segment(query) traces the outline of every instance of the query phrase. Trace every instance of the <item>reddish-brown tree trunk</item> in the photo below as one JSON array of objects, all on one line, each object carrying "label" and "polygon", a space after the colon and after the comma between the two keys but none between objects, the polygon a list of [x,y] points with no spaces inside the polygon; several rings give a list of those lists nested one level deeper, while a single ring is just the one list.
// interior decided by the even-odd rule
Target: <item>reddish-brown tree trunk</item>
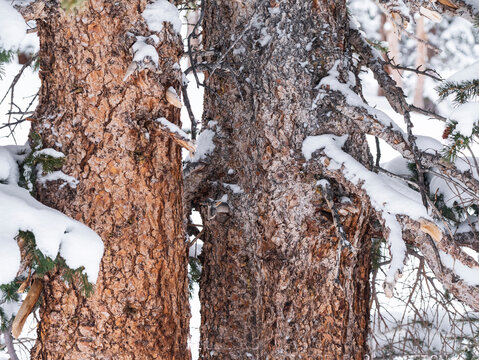
[{"label": "reddish-brown tree trunk", "polygon": [[82,9],[65,14],[56,1],[46,3],[47,16],[37,23],[41,43],[40,58],[40,74],[42,85],[33,130],[41,135],[45,147],[55,148],[67,156],[62,171],[80,181],[75,189],[64,185],[61,181],[51,182],[38,189],[39,198],[45,203],[88,225],[103,238],[105,249],[95,293],[87,299],[74,288],[67,286],[58,272],[45,281],[37,343],[32,352],[32,359],[188,359],[187,339],[189,314],[186,271],[187,267],[182,209],[182,193],[180,149],[167,135],[158,130],[153,120],[162,116],[174,123],[179,124],[179,111],[167,103],[164,95],[168,87],[180,88],[181,74],[173,65],[179,60],[182,50],[181,38],[166,24],[155,47],[159,53],[158,69],[131,75],[125,82],[123,78],[132,59],[130,48],[135,40],[133,35],[150,36],[141,14],[146,5],[147,0],[89,0]]},{"label": "reddish-brown tree trunk", "polygon": [[[324,178],[319,168],[305,162],[301,149],[306,136],[328,133],[349,134],[346,150],[368,167],[370,159],[364,135],[335,109],[335,96],[317,88],[319,82],[335,64],[344,81],[354,79],[352,53],[348,40],[348,20],[345,1],[328,0],[318,1],[291,0],[279,2],[215,0],[207,3],[204,28],[205,49],[216,49],[221,66],[208,73],[204,120],[208,125],[206,131],[213,131],[215,148],[203,165],[210,175],[197,193],[196,205],[204,214],[205,228],[204,258],[200,297],[202,304],[201,357],[208,359],[362,359],[367,352],[369,305],[370,238],[367,234],[371,209],[367,201],[356,194],[350,194],[332,179],[328,179],[334,191],[333,200],[347,238],[356,250],[343,249],[340,264],[337,260],[338,238],[331,211],[317,182]],[[229,208],[229,214],[225,214],[225,202]],[[337,264],[341,270],[337,279]]]}]

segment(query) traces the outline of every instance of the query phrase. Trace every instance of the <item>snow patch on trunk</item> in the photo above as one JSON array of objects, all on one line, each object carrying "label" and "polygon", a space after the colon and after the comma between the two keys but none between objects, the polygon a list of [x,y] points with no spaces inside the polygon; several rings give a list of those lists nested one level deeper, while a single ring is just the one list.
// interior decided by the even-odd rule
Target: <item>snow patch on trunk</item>
[{"label": "snow patch on trunk", "polygon": [[180,19],[178,10],[175,5],[171,3],[166,0],[155,0],[154,2],[147,5],[142,15],[147,23],[150,30],[157,32],[161,32],[163,29],[163,23],[167,22],[171,23],[174,31],[179,34],[181,30],[182,23]]}]

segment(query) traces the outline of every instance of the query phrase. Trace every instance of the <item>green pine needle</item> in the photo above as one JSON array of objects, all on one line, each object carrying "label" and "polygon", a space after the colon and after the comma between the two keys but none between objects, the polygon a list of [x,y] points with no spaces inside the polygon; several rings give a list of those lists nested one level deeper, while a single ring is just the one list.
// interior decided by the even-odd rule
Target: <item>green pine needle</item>
[{"label": "green pine needle", "polygon": [[189,257],[189,266],[190,264],[188,276],[189,284],[190,298],[192,295],[194,283],[199,283],[201,277],[201,273],[202,269],[200,261],[197,258],[193,257]]}]

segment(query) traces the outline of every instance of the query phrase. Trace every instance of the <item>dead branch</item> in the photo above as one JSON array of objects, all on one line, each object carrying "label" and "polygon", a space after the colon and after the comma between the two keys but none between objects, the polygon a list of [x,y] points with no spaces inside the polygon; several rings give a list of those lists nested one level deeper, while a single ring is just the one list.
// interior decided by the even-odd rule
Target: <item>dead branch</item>
[{"label": "dead branch", "polygon": [[25,20],[27,22],[31,20],[43,19],[47,16],[47,12],[45,10],[45,2],[40,0],[38,0],[31,3],[26,6],[16,6],[14,7],[18,10]]},{"label": "dead branch", "polygon": [[410,111],[415,112],[428,116],[430,116],[439,120],[446,122],[447,120],[447,118],[435,113],[431,111],[426,110],[415,106],[414,105],[410,105]]},{"label": "dead branch", "polygon": [[393,69],[397,70],[401,70],[415,73],[415,74],[429,77],[437,81],[443,81],[443,80],[437,72],[433,69],[427,68],[424,70],[418,70],[422,67],[420,65],[416,68],[410,68],[408,67],[395,64],[394,60],[388,57],[388,61],[385,62],[385,64]]},{"label": "dead branch", "polygon": [[187,91],[187,89],[188,85],[183,83],[182,84],[181,88],[182,90],[182,94],[184,102],[184,104],[187,110],[191,123],[191,134],[192,140],[196,140],[197,130],[197,122],[191,107],[191,105]]},{"label": "dead branch", "polygon": [[2,331],[8,354],[10,358],[10,360],[19,360],[19,359],[16,353],[13,342],[11,331],[11,327],[9,327]]},{"label": "dead branch", "polygon": [[35,279],[26,297],[16,315],[14,321],[12,325],[12,333],[13,337],[17,339],[21,333],[26,320],[34,308],[36,303],[40,296],[43,288],[43,282],[39,279]]},{"label": "dead branch", "polygon": [[182,147],[186,149],[192,154],[196,151],[196,149],[194,143],[188,138],[177,132],[171,131],[167,126],[160,123],[157,123],[159,128],[164,132],[166,132],[171,139],[175,142]]},{"label": "dead branch", "polygon": [[407,127],[408,141],[412,151],[414,161],[418,175],[418,184],[424,206],[428,209],[428,200],[427,202],[429,192],[425,184],[424,171],[423,167],[421,163],[421,159],[419,151],[417,147],[416,141],[416,137],[413,135],[412,131],[413,125],[411,121],[409,111],[406,111],[404,115],[405,122]]},{"label": "dead branch", "polygon": [[[371,135],[376,136],[385,141],[396,150],[405,158],[414,162],[414,155],[409,143],[400,129],[385,125],[379,120],[368,112],[365,108],[352,106],[338,103],[337,109],[350,119],[365,133]],[[440,174],[448,179],[459,181],[463,187],[468,188],[468,192],[479,194],[479,182],[473,175],[471,171],[462,171],[456,168],[453,164],[446,161],[438,154],[432,154],[425,152],[418,152],[425,172],[432,172],[438,175],[438,172],[433,170],[435,168],[439,170]]]},{"label": "dead branch", "polygon": [[349,39],[354,48],[365,63],[367,67],[371,69],[376,80],[381,88],[384,90],[385,96],[392,108],[398,113],[403,115],[409,108],[409,106],[406,101],[406,98],[401,88],[397,87],[395,82],[387,72],[384,67],[386,65],[375,49],[373,49],[367,41],[366,41],[358,30],[352,29],[350,31],[350,35]]}]

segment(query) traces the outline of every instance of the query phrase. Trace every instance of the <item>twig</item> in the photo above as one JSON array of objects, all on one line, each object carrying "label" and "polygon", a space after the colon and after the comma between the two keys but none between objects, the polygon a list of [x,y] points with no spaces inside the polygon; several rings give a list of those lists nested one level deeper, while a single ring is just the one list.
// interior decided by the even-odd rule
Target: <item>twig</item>
[{"label": "twig", "polygon": [[396,70],[401,70],[411,72],[413,72],[419,75],[427,76],[437,81],[443,81],[442,77],[438,74],[436,70],[428,68],[424,70],[419,70],[421,67],[421,65],[416,68],[411,68],[394,63],[394,59],[393,58],[389,58],[387,54],[386,53],[387,60],[385,64]]},{"label": "twig", "polygon": [[192,140],[196,140],[197,128],[197,122],[195,118],[194,114],[192,110],[191,105],[187,91],[187,89],[188,85],[184,84],[182,84],[181,89],[182,87],[182,92],[183,96],[184,104],[187,110],[191,123],[191,134]]},{"label": "twig", "polygon": [[410,111],[412,111],[425,115],[430,116],[442,121],[446,122],[447,120],[447,118],[435,113],[436,112],[429,111],[412,105],[409,106]]},{"label": "twig", "polygon": [[419,152],[415,141],[416,137],[413,135],[412,130],[413,125],[411,121],[409,112],[405,112],[404,117],[407,127],[408,141],[411,148],[413,154],[413,158],[417,169],[418,177],[418,183],[420,190],[421,195],[424,206],[428,209],[428,192],[425,183],[424,170],[420,161]]},{"label": "twig", "polygon": [[205,4],[205,0],[201,0],[200,9],[200,15],[198,20],[190,34],[188,35],[187,40],[187,50],[194,76],[198,87],[200,82],[198,76],[196,69],[196,65],[197,63],[196,58],[193,58],[191,43],[192,38],[196,39],[200,36],[196,34],[196,32],[201,23],[204,17]]},{"label": "twig", "polygon": [[10,326],[2,332],[3,334],[7,349],[8,355],[10,356],[10,360],[19,360],[14,347],[13,342],[11,331],[11,326]]},{"label": "twig", "polygon": [[379,139],[376,135],[375,137],[376,151],[376,159],[375,163],[376,167],[379,167],[380,163],[381,153]]},{"label": "twig", "polygon": [[13,89],[16,84],[19,80],[25,69],[29,66],[30,66],[33,61],[35,61],[38,56],[39,55],[34,55],[25,63],[17,74],[14,78],[1,101],[0,99],[0,104],[2,104],[11,89],[13,92]]}]

